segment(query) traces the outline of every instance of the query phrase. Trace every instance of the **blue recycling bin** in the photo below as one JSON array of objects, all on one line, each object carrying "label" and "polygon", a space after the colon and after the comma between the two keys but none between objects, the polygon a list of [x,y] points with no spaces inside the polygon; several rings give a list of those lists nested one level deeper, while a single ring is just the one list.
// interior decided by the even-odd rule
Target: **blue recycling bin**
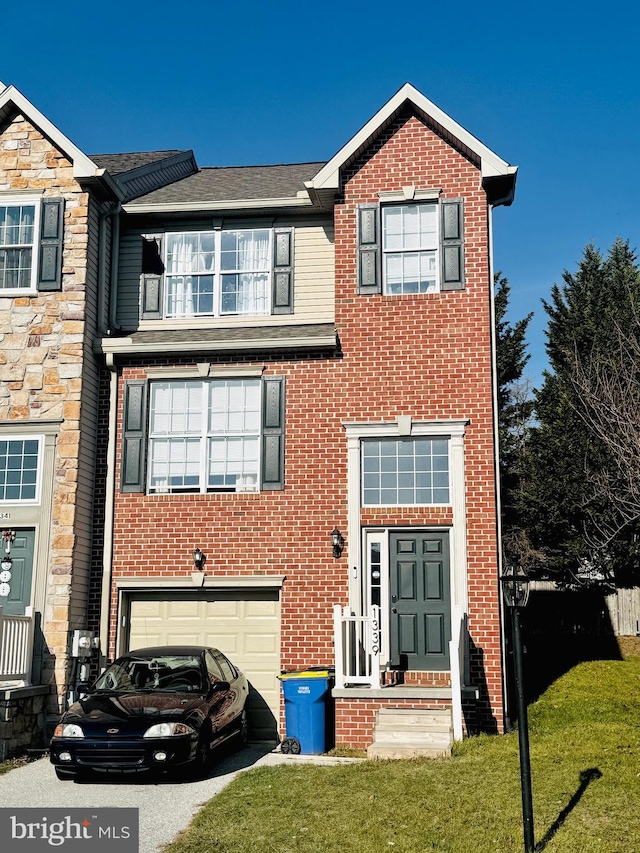
[{"label": "blue recycling bin", "polygon": [[308,670],[298,673],[285,673],[280,676],[285,704],[286,737],[283,741],[281,748],[283,752],[310,754],[323,754],[327,748],[327,707],[330,694],[330,688],[333,676],[326,670],[317,672]]}]

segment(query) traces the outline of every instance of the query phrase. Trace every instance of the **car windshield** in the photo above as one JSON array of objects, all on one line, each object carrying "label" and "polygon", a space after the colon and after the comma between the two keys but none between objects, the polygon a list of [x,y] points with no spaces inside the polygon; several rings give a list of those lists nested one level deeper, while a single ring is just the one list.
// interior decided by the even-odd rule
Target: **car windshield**
[{"label": "car windshield", "polygon": [[173,655],[149,657],[141,657],[133,655],[118,659],[98,678],[94,685],[94,690],[102,690],[135,693],[141,691],[182,692],[195,692],[203,690],[203,684],[199,657],[195,655]]}]

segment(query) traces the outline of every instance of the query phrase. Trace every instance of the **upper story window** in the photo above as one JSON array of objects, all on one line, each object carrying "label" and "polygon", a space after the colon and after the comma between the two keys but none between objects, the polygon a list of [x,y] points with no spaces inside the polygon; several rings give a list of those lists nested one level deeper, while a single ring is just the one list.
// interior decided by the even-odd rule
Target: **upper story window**
[{"label": "upper story window", "polygon": [[121,490],[130,493],[196,493],[275,490],[284,488],[284,377],[267,376],[252,378],[128,380],[124,385]]},{"label": "upper story window", "polygon": [[270,284],[272,265],[271,231],[267,229],[247,230],[203,232],[186,232],[167,235],[166,248],[166,317],[176,317],[237,314],[259,315],[270,313]]},{"label": "upper story window", "polygon": [[163,235],[149,235],[143,238],[141,301],[141,319],[244,316],[258,316],[293,312],[293,228],[278,228],[245,228],[204,231],[167,232]]},{"label": "upper story window", "polygon": [[39,209],[38,203],[34,201],[0,201],[0,290],[35,290],[36,274],[36,262],[35,244],[37,232],[37,216]]},{"label": "upper story window", "polygon": [[261,417],[260,380],[237,380],[206,381],[152,382],[151,387],[149,429],[149,492],[178,492],[234,491],[239,488],[257,490],[259,480]]},{"label": "upper story window", "polygon": [[382,207],[383,263],[384,293],[389,294],[414,294],[436,292],[439,287],[438,264],[438,205],[434,203],[394,205]]},{"label": "upper story window", "polygon": [[59,291],[62,286],[63,215],[64,199],[52,198],[4,195],[0,193],[0,293],[6,295],[40,291]]},{"label": "upper story window", "polygon": [[37,503],[39,499],[40,483],[40,470],[42,439],[38,437],[23,438],[9,436],[0,438],[0,501],[11,503]]},{"label": "upper story window", "polygon": [[394,197],[384,204],[370,203],[357,205],[357,239],[358,259],[357,263],[358,293],[362,295],[384,294],[389,296],[429,294],[434,292],[463,290],[465,286],[463,200],[443,198],[427,201],[397,202]]},{"label": "upper story window", "polygon": [[449,443],[447,439],[420,438],[416,439],[404,439],[362,440],[362,489],[363,505],[378,506],[450,504],[449,455]]}]

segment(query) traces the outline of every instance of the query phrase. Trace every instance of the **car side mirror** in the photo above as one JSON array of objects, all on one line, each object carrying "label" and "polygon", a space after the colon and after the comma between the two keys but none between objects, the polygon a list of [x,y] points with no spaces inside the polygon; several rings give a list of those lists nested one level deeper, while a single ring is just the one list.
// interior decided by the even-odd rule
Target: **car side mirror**
[{"label": "car side mirror", "polygon": [[230,683],[226,681],[217,681],[210,685],[209,696],[213,696],[215,693],[220,692],[226,691],[230,689]]}]

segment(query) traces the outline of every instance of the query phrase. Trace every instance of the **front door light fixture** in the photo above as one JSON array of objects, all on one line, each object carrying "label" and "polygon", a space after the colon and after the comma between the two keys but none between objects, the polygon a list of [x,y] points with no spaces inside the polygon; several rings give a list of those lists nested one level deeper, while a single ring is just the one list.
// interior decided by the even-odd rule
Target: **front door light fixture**
[{"label": "front door light fixture", "polygon": [[337,559],[341,557],[344,547],[344,538],[340,532],[340,531],[337,527],[331,532],[331,537],[333,553],[333,557]]}]

